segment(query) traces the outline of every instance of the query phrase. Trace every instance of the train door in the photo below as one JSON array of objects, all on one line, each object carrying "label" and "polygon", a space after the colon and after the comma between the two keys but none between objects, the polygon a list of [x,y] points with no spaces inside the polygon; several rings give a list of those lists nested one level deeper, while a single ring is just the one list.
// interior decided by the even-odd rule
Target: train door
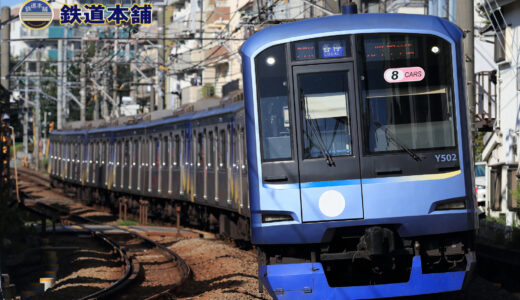
[{"label": "train door", "polygon": [[249,194],[248,187],[247,164],[247,158],[245,140],[245,131],[243,127],[239,130],[239,142],[240,154],[239,152],[240,160],[239,158],[240,164],[240,180],[239,178],[240,184],[240,196],[241,210],[249,210],[249,200],[248,196]]},{"label": "train door", "polygon": [[216,172],[215,165],[216,165],[215,160],[216,155],[215,146],[215,137],[213,129],[209,129],[207,137],[207,161],[206,165],[207,169],[205,181],[206,188],[205,195],[205,200],[209,202],[209,201],[213,201],[214,197],[215,185],[215,176]]},{"label": "train door", "polygon": [[299,66],[293,66],[294,97],[296,124],[301,129],[297,130],[299,175],[302,212],[302,218],[304,222],[327,220],[352,219],[363,218],[363,208],[360,175],[360,167],[357,128],[355,98],[352,63]]},{"label": "train door", "polygon": [[180,150],[179,166],[180,170],[179,171],[180,174],[178,179],[179,181],[179,194],[180,196],[184,196],[186,192],[186,162],[187,164],[186,157],[185,132],[183,131],[182,131],[180,137],[180,147],[179,152]]},{"label": "train door", "polygon": [[98,161],[99,155],[99,147],[97,141],[92,142],[93,145],[92,158],[90,179],[90,183],[94,184],[97,183],[96,177],[97,171],[97,167],[99,163]]},{"label": "train door", "polygon": [[122,177],[121,175],[122,180],[121,185],[121,189],[125,189],[125,185],[129,187],[130,169],[130,158],[131,160],[130,151],[130,141],[126,138],[124,142],[124,147],[122,153],[122,158],[123,162],[122,167]]},{"label": "train door", "polygon": [[115,150],[116,152],[114,156],[115,156],[114,168],[113,175],[114,173],[113,183],[113,187],[117,189],[121,187],[120,186],[122,181],[122,174],[121,170],[122,162],[122,157],[121,153],[123,144],[123,140],[120,140],[116,142],[115,146]]},{"label": "train door", "polygon": [[194,180],[195,186],[195,198],[200,201],[203,201],[204,193],[204,188],[205,166],[206,161],[205,156],[206,156],[205,149],[205,133],[199,132],[196,136],[196,150],[195,181]]},{"label": "train door", "polygon": [[179,157],[180,149],[180,138],[178,134],[173,133],[171,139],[171,148],[170,152],[171,158],[171,167],[169,183],[169,194],[173,194],[175,199],[179,195],[180,185],[180,161]]},{"label": "train door", "polygon": [[170,177],[170,166],[171,168],[170,160],[170,156],[169,154],[171,150],[170,147],[171,147],[170,138],[170,132],[164,134],[161,145],[161,155],[160,178],[160,184],[159,188],[160,192],[160,195],[166,196],[170,187],[168,185]]},{"label": "train door", "polygon": [[226,149],[227,145],[226,130],[221,128],[218,132],[219,137],[218,140],[218,144],[217,151],[218,153],[217,180],[215,196],[215,201],[224,201],[224,204],[227,199],[227,153]]}]

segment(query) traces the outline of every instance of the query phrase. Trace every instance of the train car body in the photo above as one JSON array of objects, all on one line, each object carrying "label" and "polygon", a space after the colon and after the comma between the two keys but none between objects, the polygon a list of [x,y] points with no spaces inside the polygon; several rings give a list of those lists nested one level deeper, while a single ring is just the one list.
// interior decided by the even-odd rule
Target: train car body
[{"label": "train car body", "polygon": [[243,67],[251,212],[252,241],[259,249],[259,277],[275,299],[365,299],[457,291],[463,288],[475,265],[473,237],[478,225],[473,184],[472,157],[469,136],[462,53],[462,32],[449,21],[429,16],[387,14],[354,14],[312,19],[270,27],[255,34],[241,48]]},{"label": "train car body", "polygon": [[175,205],[181,208],[185,223],[215,230],[223,235],[242,240],[249,240],[249,202],[248,197],[243,103],[232,103],[209,110],[184,114],[156,121],[84,130],[53,131],[50,138],[50,173],[54,184],[61,184],[75,192],[81,200],[111,205],[116,211],[120,203],[125,203],[130,211],[137,212],[139,206],[146,202],[151,216],[171,221],[176,219]]}]

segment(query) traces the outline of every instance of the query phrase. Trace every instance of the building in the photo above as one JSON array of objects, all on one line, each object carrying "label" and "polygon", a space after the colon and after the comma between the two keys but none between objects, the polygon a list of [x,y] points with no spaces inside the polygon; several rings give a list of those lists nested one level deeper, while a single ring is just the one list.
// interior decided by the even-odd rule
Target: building
[{"label": "building", "polygon": [[519,141],[520,111],[520,83],[518,59],[520,52],[518,43],[520,28],[520,2],[509,0],[483,0],[478,5],[479,11],[486,19],[486,26],[480,31],[494,44],[493,59],[497,69],[490,72],[482,87],[482,101],[481,105],[484,109],[484,115],[493,121],[484,137],[484,149],[481,157],[487,162],[487,189],[486,212],[493,217],[505,217],[507,224],[519,223],[518,211],[520,207],[517,194],[518,188],[518,164],[520,157]]}]

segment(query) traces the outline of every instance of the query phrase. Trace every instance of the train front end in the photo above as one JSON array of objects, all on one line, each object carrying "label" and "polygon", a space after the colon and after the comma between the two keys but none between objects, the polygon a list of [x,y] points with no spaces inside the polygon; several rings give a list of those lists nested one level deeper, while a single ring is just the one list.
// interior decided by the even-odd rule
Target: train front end
[{"label": "train front end", "polygon": [[275,299],[366,299],[458,291],[468,281],[475,264],[473,237],[478,225],[473,184],[472,161],[463,75],[462,34],[456,26],[444,20],[429,16],[386,14],[359,14],[327,17],[274,26],[256,33],[242,46],[251,210],[252,240],[259,250],[259,277]]}]

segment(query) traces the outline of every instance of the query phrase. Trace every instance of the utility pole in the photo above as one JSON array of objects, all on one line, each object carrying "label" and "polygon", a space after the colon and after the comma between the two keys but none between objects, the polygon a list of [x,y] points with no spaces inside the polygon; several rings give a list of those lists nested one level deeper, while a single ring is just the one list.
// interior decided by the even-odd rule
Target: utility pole
[{"label": "utility pole", "polygon": [[[99,100],[100,102],[99,95],[97,89],[94,89],[93,100],[94,98],[94,103],[93,120],[98,120],[99,118]],[[94,62],[98,62],[99,56],[99,52],[98,48],[99,44],[98,42],[94,42],[95,48]],[[96,82],[100,81],[99,80],[99,71],[96,71],[95,76]]]},{"label": "utility pole", "polygon": [[156,95],[155,90],[155,81],[152,77],[151,79],[150,90],[150,112],[153,112],[155,109],[155,99]]},{"label": "utility pole", "polygon": [[86,41],[82,39],[81,44],[81,54],[80,77],[80,101],[81,105],[80,110],[80,121],[84,124],[86,120]]},{"label": "utility pole", "polygon": [[[204,21],[203,14],[203,4],[204,0],[200,0],[201,3],[200,8],[200,48],[202,52],[203,50],[203,19]],[[198,71],[198,77],[200,78],[200,82],[202,85],[203,75],[203,71],[204,70],[200,69]]]},{"label": "utility pole", "polygon": [[117,64],[119,51],[118,46],[119,46],[118,41],[118,27],[115,27],[115,33],[114,50],[114,55],[112,67],[113,71],[113,99],[117,105],[117,107],[113,107],[113,110],[119,110],[120,108],[120,101],[118,95],[118,91],[119,87],[117,78],[118,78]]},{"label": "utility pole", "polygon": [[10,87],[9,85],[9,81],[6,77],[9,72],[10,52],[10,24],[8,21],[10,18],[10,7],[4,6],[1,10],[0,18],[0,22],[5,24],[1,28],[1,44],[0,48],[1,54],[0,63],[0,67],[1,85],[8,91]]},{"label": "utility pole", "polygon": [[33,149],[33,153],[35,164],[35,169],[39,170],[40,165],[39,164],[40,142],[41,126],[41,120],[40,115],[41,111],[40,102],[41,78],[41,50],[37,48],[36,53],[37,60],[36,65],[36,71],[37,75],[36,86],[35,103],[33,116],[34,140]]},{"label": "utility pole", "polygon": [[[108,91],[104,90],[108,87],[108,78],[107,74],[108,70],[108,65],[103,66],[103,72],[102,76],[103,76],[102,86],[101,88],[106,92],[101,94],[103,94],[102,110],[101,115],[104,120],[108,120],[109,119],[108,108],[108,100],[105,93]],[[102,50],[105,55],[105,57],[108,56],[107,49],[107,44],[104,40],[103,44],[103,48]]]},{"label": "utility pole", "polygon": [[[164,110],[165,94],[161,91],[165,91],[165,74],[164,70],[165,60],[165,33],[166,29],[165,24],[165,5],[160,5],[157,12],[158,14],[158,35],[159,33],[158,42],[159,47],[157,48],[158,54],[158,59],[156,69],[156,73],[158,77],[157,81],[159,93],[157,103],[157,110]],[[165,2],[162,3],[165,4]]]},{"label": "utility pole", "polygon": [[137,88],[138,78],[137,69],[138,67],[136,63],[138,50],[138,41],[137,37],[134,41],[134,45],[133,50],[134,48],[133,57],[133,61],[131,65],[132,75],[133,76],[131,90],[132,104],[137,104],[137,99],[138,95],[137,91],[138,87]]},{"label": "utility pole", "polygon": [[69,44],[67,39],[69,36],[69,26],[65,26],[64,30],[65,36],[63,47],[64,54],[63,55],[62,79],[61,83],[62,87],[62,97],[63,105],[64,113],[63,111],[64,119],[64,126],[66,121],[69,117],[70,113],[70,103],[71,102],[67,101],[68,96],[67,94],[68,88],[67,84],[68,80],[68,73],[67,71],[69,67],[68,63],[68,59],[69,47],[73,44]]},{"label": "utility pole", "polygon": [[[465,34],[464,43],[464,50],[465,72],[466,84],[467,104],[469,108],[471,127],[472,133],[474,129],[475,101],[475,88],[474,65],[474,0],[456,0],[456,24],[462,29]],[[473,134],[471,134],[471,135],[473,139]]]},{"label": "utility pole", "polygon": [[24,104],[23,131],[23,140],[24,152],[27,156],[29,152],[28,149],[28,129],[29,101],[29,75],[28,77],[29,69],[29,62],[25,60],[25,91]]},{"label": "utility pole", "polygon": [[64,112],[63,105],[63,93],[64,95],[63,86],[63,65],[62,63],[64,59],[63,56],[63,40],[59,38],[58,43],[58,67],[57,98],[57,129],[59,130],[63,128],[63,110]]}]

